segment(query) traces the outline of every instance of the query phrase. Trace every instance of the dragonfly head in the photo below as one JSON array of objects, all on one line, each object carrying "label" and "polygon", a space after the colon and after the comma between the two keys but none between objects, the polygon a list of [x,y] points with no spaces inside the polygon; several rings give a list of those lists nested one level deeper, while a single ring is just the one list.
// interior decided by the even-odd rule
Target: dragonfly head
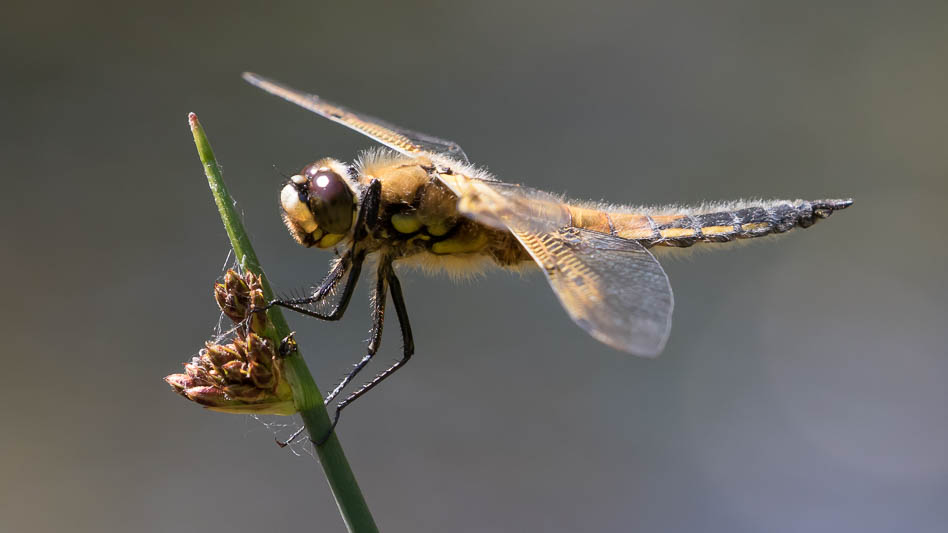
[{"label": "dragonfly head", "polygon": [[308,247],[330,248],[347,236],[353,224],[357,205],[353,191],[347,179],[347,167],[337,160],[325,158],[308,165],[297,174],[292,176],[281,190],[280,200],[285,224],[293,237],[302,245]]}]

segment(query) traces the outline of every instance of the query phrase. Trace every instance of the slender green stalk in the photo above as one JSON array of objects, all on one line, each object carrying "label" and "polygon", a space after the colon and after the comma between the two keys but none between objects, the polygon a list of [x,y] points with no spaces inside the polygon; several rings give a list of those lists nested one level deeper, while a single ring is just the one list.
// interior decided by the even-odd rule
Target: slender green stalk
[{"label": "slender green stalk", "polygon": [[[220,169],[204,131],[195,114],[190,113],[188,118],[196,146],[221,217],[239,263],[242,267],[261,277],[265,298],[273,300],[273,292],[261,267],[223,180]],[[353,533],[369,533],[378,531],[373,519],[335,433],[315,449],[341,514],[349,531]],[[315,441],[324,437],[329,430],[331,423],[320,392],[315,383],[300,352],[296,350],[285,359],[284,366],[294,399],[310,438]],[[277,344],[291,333],[288,325],[279,308],[275,307],[267,311],[274,331],[267,331],[267,337]]]}]

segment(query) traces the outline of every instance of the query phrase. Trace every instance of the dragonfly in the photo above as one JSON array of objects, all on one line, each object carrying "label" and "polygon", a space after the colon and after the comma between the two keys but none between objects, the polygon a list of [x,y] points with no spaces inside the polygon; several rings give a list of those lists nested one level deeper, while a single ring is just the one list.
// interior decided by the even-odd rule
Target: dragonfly
[{"label": "dragonfly", "polygon": [[[414,354],[414,341],[402,289],[394,267],[395,263],[461,276],[492,267],[515,270],[538,266],[571,320],[598,341],[636,356],[655,357],[662,351],[670,334],[674,297],[667,275],[650,250],[739,241],[808,227],[853,203],[852,199],[739,201],[686,208],[676,206],[647,208],[574,201],[530,187],[503,182],[471,163],[459,144],[397,126],[250,72],[242,75],[252,85],[369,137],[386,148],[369,149],[351,165],[329,157],[310,163],[283,184],[280,194],[283,221],[292,237],[304,247],[337,250],[337,258],[326,278],[301,298],[277,299],[270,303],[322,320],[338,320],[344,315],[367,257],[377,255],[371,331],[366,353],[326,397],[327,405],[335,399],[379,351],[388,294],[391,298],[403,339],[402,357],[336,404],[331,428],[335,428],[343,409],[404,366]],[[339,295],[328,311],[316,309],[334,294]]]}]

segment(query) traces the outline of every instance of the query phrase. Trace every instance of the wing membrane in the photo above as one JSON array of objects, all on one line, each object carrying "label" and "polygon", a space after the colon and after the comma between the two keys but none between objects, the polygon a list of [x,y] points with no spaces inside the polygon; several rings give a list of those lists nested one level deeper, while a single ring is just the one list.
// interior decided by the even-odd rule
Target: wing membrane
[{"label": "wing membrane", "polygon": [[[662,350],[669,334],[673,297],[666,274],[650,252],[636,241],[573,227],[570,213],[560,198],[542,191],[485,178],[475,178],[454,173],[440,175],[440,180],[459,197],[458,211],[474,220],[497,228],[510,230],[541,267],[563,306],[574,321],[596,339],[620,350],[643,356],[655,356]],[[255,86],[363,134],[401,153],[412,156],[432,154],[467,163],[467,156],[456,143],[399,127],[252,73],[244,73],[244,79]]]},{"label": "wing membrane", "polygon": [[652,254],[636,241],[598,232],[573,227],[570,212],[560,198],[545,192],[502,182],[455,175],[440,175],[441,179],[459,198],[458,208],[461,213],[479,222],[511,231],[542,269],[563,306],[574,321],[596,339],[620,350],[651,358],[661,352],[670,332],[673,298],[667,275]]},{"label": "wing membrane", "polygon": [[344,107],[326,100],[314,94],[303,92],[276,81],[246,71],[242,76],[250,84],[363,134],[374,140],[406,155],[437,154],[467,163],[469,159],[459,145],[453,142],[399,127],[376,118]]},{"label": "wing membrane", "polygon": [[596,339],[617,349],[641,356],[654,357],[662,351],[670,333],[673,297],[667,275],[652,254],[636,241],[578,228],[563,228],[554,233],[513,232],[540,266],[563,306],[574,321]]},{"label": "wing membrane", "polygon": [[495,181],[460,176],[448,184],[446,180],[451,176],[441,176],[442,179],[459,198],[458,208],[459,212],[472,219],[499,229],[512,229],[530,232],[552,232],[570,225],[570,216],[561,199],[549,193],[527,187]]}]

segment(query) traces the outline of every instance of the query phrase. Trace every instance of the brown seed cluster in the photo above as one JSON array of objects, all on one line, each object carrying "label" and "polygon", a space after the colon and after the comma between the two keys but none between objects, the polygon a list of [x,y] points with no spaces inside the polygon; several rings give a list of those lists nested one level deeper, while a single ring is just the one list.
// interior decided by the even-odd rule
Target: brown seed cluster
[{"label": "brown seed cluster", "polygon": [[288,415],[296,412],[290,387],[283,378],[281,357],[273,342],[263,336],[269,326],[266,309],[266,303],[258,277],[249,272],[242,276],[233,270],[228,270],[223,281],[214,285],[214,296],[223,313],[236,324],[235,337],[231,343],[224,344],[208,341],[200,353],[185,365],[185,373],[169,375],[164,379],[179,394],[212,410],[235,413],[248,413]]}]

